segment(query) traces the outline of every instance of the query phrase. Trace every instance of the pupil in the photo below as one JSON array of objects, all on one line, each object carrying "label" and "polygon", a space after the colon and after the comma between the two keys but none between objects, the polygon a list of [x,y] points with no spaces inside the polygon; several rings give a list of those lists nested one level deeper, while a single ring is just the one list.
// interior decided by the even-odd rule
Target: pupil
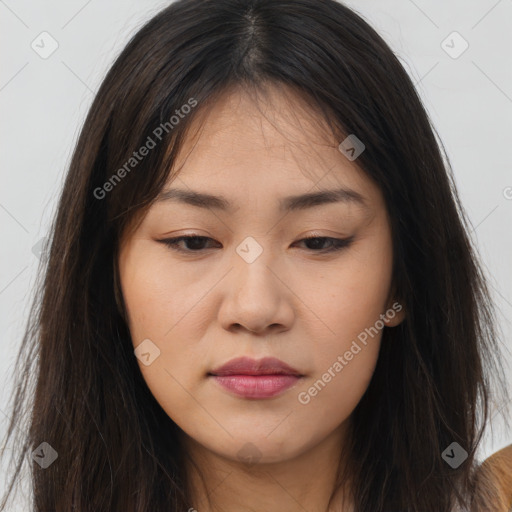
[{"label": "pupil", "polygon": [[[193,237],[188,239],[188,243],[192,246],[190,248],[194,249],[199,249],[201,248],[201,244],[204,243],[204,239],[203,241],[200,237]],[[199,247],[197,246],[198,244],[199,246]]]},{"label": "pupil", "polygon": [[316,238],[308,241],[308,243],[312,244],[312,248],[319,248],[323,245],[324,241],[324,239],[322,238]]}]

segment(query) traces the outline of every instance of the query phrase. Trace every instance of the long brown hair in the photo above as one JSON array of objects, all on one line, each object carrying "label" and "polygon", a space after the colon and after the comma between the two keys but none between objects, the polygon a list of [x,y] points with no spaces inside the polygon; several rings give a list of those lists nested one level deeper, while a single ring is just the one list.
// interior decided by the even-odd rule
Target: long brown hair
[{"label": "long brown hair", "polygon": [[[134,35],[108,72],[93,102],[76,145],[59,202],[36,296],[18,358],[17,382],[7,440],[19,436],[11,483],[2,511],[25,461],[29,460],[34,511],[184,511],[191,507],[178,426],[165,414],[145,384],[136,361],[116,280],[116,262],[119,238],[134,216],[145,212],[165,183],[190,123],[224,91],[234,86],[259,92],[269,85],[288,87],[302,94],[330,124],[339,141],[354,133],[367,147],[357,160],[360,167],[378,185],[384,196],[392,227],[394,258],[393,277],[397,296],[408,312],[405,321],[394,329],[384,329],[378,363],[369,388],[354,411],[350,441],[347,451],[356,511],[448,512],[457,504],[468,504],[474,488],[475,451],[490,413],[489,403],[493,376],[501,376],[497,324],[487,284],[468,234],[470,227],[455,188],[450,163],[409,76],[385,41],[356,13],[335,0],[178,0],[157,14]],[[467,453],[467,459],[454,469],[442,455],[455,442]],[[45,441],[59,456],[43,470],[31,453],[53,454]],[[151,139],[156,145],[141,159],[133,155]],[[339,485],[348,476],[339,471]]]}]

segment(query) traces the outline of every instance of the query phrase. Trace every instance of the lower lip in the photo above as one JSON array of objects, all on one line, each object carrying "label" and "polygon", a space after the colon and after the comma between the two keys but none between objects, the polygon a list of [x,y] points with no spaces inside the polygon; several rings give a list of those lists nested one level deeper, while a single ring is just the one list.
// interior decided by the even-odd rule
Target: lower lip
[{"label": "lower lip", "polygon": [[248,375],[212,376],[221,386],[239,396],[247,398],[269,398],[277,395],[283,392],[297,383],[300,377],[292,375],[284,375]]}]

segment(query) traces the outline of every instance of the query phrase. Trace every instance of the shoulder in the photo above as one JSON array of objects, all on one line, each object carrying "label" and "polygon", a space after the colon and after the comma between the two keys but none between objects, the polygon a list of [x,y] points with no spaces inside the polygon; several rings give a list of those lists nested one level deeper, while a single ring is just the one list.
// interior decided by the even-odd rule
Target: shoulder
[{"label": "shoulder", "polygon": [[481,499],[488,503],[493,505],[493,510],[497,512],[512,512],[512,444],[511,444],[493,454],[484,461],[476,470],[477,500]]}]

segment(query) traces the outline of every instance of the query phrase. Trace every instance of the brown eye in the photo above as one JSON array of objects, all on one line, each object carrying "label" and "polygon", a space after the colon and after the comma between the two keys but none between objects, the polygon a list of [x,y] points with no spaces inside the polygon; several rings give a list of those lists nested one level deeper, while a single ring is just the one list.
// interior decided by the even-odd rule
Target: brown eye
[{"label": "brown eye", "polygon": [[[309,237],[301,240],[298,242],[304,242],[308,245],[309,249],[315,252],[325,253],[334,252],[340,250],[349,246],[352,242],[354,237],[350,237],[346,239],[340,239],[329,237]],[[329,246],[325,249],[325,242],[329,242]]]},{"label": "brown eye", "polygon": [[[161,242],[172,249],[177,251],[187,253],[200,252],[205,249],[204,247],[205,241],[210,240],[214,241],[211,238],[202,236],[184,236],[180,237],[168,239],[160,240],[158,241]],[[184,243],[190,247],[188,248],[183,248],[179,246],[180,242],[186,242]]]}]

